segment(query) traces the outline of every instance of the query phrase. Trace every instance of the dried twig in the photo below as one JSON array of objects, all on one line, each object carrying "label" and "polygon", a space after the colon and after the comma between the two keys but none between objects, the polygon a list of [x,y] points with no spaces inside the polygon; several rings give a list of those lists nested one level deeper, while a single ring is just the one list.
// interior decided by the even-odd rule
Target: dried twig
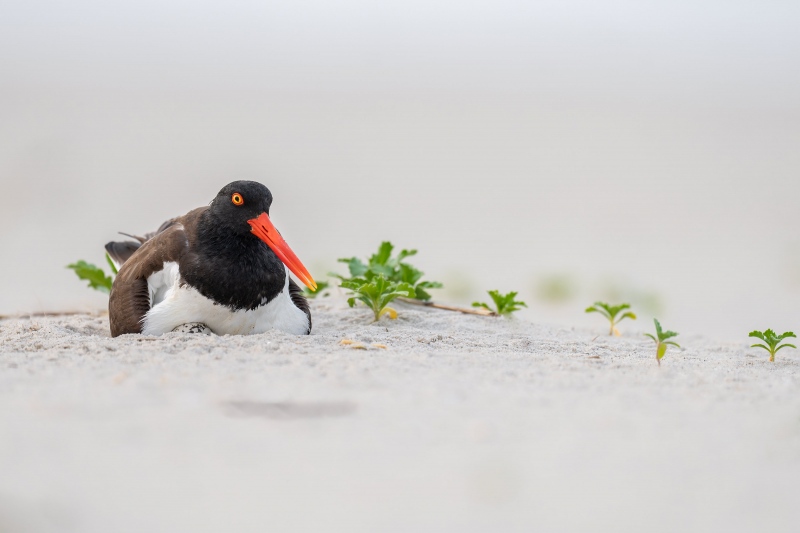
[{"label": "dried twig", "polygon": [[432,302],[403,298],[399,298],[396,300],[409,304],[438,309],[458,312],[466,314],[470,314],[484,316],[498,316],[496,312],[483,308],[465,308],[445,305]]},{"label": "dried twig", "polygon": [[33,312],[23,313],[4,315],[0,315],[0,320],[9,319],[18,319],[38,317],[49,317],[72,316],[78,315],[101,316],[107,313],[104,311],[97,312],[85,311],[44,311],[42,312]]}]

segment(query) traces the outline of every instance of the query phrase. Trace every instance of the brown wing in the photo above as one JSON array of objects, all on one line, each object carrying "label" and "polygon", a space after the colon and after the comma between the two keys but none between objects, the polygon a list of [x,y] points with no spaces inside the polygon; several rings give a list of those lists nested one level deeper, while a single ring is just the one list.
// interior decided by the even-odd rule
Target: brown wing
[{"label": "brown wing", "polygon": [[151,305],[147,277],[162,270],[165,262],[178,262],[188,249],[195,233],[198,219],[206,208],[200,208],[192,211],[185,216],[170,220],[133,252],[120,269],[114,281],[109,298],[109,318],[112,337],[128,333],[141,333],[141,322]]},{"label": "brown wing", "polygon": [[121,235],[135,239],[134,241],[113,241],[106,244],[105,248],[110,257],[120,266],[124,264],[142,244],[163,232],[171,226],[177,223],[182,217],[167,220],[154,232],[147,233],[143,236],[132,235],[127,233],[120,232]]},{"label": "brown wing", "polygon": [[308,316],[309,327],[306,334],[310,334],[312,324],[310,311],[307,299],[304,296],[301,288],[290,278],[289,281],[289,291],[290,297],[295,306],[304,312]]}]

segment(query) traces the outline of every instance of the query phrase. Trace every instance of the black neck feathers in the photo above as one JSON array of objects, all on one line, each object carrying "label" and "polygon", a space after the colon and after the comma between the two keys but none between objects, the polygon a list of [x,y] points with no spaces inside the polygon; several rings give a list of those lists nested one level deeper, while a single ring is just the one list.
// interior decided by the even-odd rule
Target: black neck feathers
[{"label": "black neck feathers", "polygon": [[283,264],[267,245],[249,232],[232,232],[230,228],[215,219],[213,213],[206,211],[199,221],[194,239],[190,239],[190,251],[181,259],[180,270],[182,281],[197,289],[202,295],[232,310],[252,310],[272,300],[283,290],[286,280],[286,271]]}]

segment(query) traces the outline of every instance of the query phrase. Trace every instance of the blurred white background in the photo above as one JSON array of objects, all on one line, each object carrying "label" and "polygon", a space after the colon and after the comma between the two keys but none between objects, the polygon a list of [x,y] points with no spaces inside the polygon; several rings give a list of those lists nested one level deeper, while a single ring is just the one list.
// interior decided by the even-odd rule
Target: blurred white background
[{"label": "blurred white background", "polygon": [[155,229],[165,219],[208,202],[224,184],[235,179],[256,179],[274,191],[273,220],[317,279],[336,267],[336,257],[370,254],[384,238],[421,251],[415,264],[450,288],[435,295],[438,300],[466,303],[486,289],[517,290],[532,305],[526,316],[536,321],[602,325],[600,317],[583,315],[584,307],[600,297],[632,300],[647,321],[656,313],[671,330],[739,338],[754,328],[800,329],[800,2],[709,1],[391,2],[42,2],[26,0],[0,4],[0,313],[103,308],[106,296],[86,289],[64,265],[79,258],[103,264],[103,244],[119,231],[141,233]]}]

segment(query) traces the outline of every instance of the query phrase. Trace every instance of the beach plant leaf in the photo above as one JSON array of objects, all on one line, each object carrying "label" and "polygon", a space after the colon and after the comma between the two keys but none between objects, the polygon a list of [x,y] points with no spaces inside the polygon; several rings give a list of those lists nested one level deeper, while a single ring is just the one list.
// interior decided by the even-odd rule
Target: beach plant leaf
[{"label": "beach plant leaf", "polygon": [[425,301],[430,300],[431,296],[428,290],[442,287],[441,283],[434,281],[422,281],[424,273],[409,263],[405,262],[406,258],[411,257],[417,254],[417,250],[413,249],[409,250],[403,249],[393,258],[394,245],[388,241],[384,241],[380,245],[376,253],[372,254],[366,262],[356,257],[341,258],[337,261],[347,264],[350,276],[349,278],[336,274],[330,274],[343,281],[352,280],[359,278],[370,280],[380,276],[391,282],[411,285],[414,290],[414,294],[412,298]]},{"label": "beach plant leaf", "polygon": [[374,313],[375,321],[379,320],[382,314],[389,314],[390,318],[396,318],[398,313],[393,309],[386,306],[398,297],[413,298],[415,294],[413,286],[407,283],[391,281],[381,274],[370,278],[362,277],[342,280],[341,286],[351,291],[352,296],[348,298],[348,303],[352,308],[358,300],[368,306]]},{"label": "beach plant leaf", "polygon": [[118,274],[118,270],[115,264],[108,253],[106,253],[105,256],[107,262],[110,268],[115,277]]},{"label": "beach plant leaf", "polygon": [[[373,264],[386,265],[391,257],[391,253],[393,249],[393,245],[389,241],[385,241],[380,244],[377,253],[372,255],[370,259],[370,263]],[[416,249],[412,252],[416,253]]]},{"label": "beach plant leaf", "polygon": [[666,341],[670,338],[676,337],[678,333],[671,331],[663,331],[660,322],[654,318],[654,322],[656,330],[656,335],[654,336],[648,333],[643,334],[654,341],[656,345],[656,357],[659,367],[660,365],[660,361],[666,353],[668,345],[671,345],[680,348],[678,344],[673,341]]},{"label": "beach plant leaf", "polygon": [[665,343],[659,343],[657,346],[657,359],[659,362],[659,367],[660,365],[660,359],[664,356],[666,352],[667,346]]},{"label": "beach plant leaf", "polygon": [[66,266],[66,268],[72,269],[78,277],[80,279],[88,282],[88,287],[106,293],[110,292],[113,282],[112,276],[107,275],[101,268],[82,260],[76,262]]},{"label": "beach plant leaf", "polygon": [[778,336],[772,329],[768,329],[762,332],[757,330],[755,330],[749,333],[749,337],[753,337],[762,340],[765,344],[756,343],[751,346],[761,348],[770,353],[770,361],[774,362],[776,353],[783,348],[788,347],[796,349],[795,345],[786,343],[782,344],[782,341],[788,338],[794,338],[797,336],[792,332],[786,332]]},{"label": "beach plant leaf", "polygon": [[330,288],[330,283],[325,281],[317,281],[316,283],[317,287],[316,290],[312,290],[308,287],[304,287],[303,291],[304,295],[308,298],[315,298],[321,295],[325,297],[329,296],[331,294],[326,290]]},{"label": "beach plant leaf", "polygon": [[585,313],[598,313],[605,317],[609,322],[610,326],[609,331],[609,335],[613,335],[620,336],[621,334],[616,326],[619,322],[627,318],[634,320],[637,318],[636,314],[628,310],[631,306],[627,303],[616,305],[611,305],[605,302],[598,301],[591,306],[586,308]]},{"label": "beach plant leaf", "polygon": [[489,290],[487,292],[494,302],[494,309],[488,303],[482,302],[473,302],[472,307],[484,308],[501,316],[509,316],[523,307],[528,307],[525,302],[516,300],[517,292],[512,291],[504,295],[497,290]]},{"label": "beach plant leaf", "polygon": [[415,299],[426,301],[431,300],[431,295],[427,291],[427,289],[441,288],[443,284],[436,282],[422,281],[424,282],[416,283],[417,284],[409,283],[414,286],[415,294]]},{"label": "beach plant leaf", "polygon": [[359,259],[354,257],[347,259],[341,258],[337,261],[345,263],[348,265],[348,269],[351,277],[355,278],[364,275],[368,269],[368,266]]}]

